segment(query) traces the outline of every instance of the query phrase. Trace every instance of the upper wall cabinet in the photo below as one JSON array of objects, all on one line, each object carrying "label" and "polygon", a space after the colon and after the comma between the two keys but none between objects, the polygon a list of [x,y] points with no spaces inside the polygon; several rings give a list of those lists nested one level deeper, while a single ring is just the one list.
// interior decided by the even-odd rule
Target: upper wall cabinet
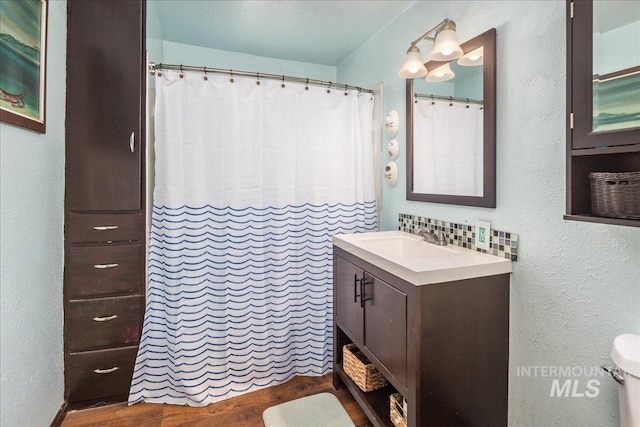
[{"label": "upper wall cabinet", "polygon": [[144,137],[144,120],[142,102],[144,98],[144,83],[146,76],[144,66],[144,15],[141,1],[120,1],[115,8],[113,2],[105,1],[92,2],[73,1],[68,4],[70,11],[68,38],[66,139],[67,143],[67,205],[72,212],[104,211],[136,211],[142,208],[141,186],[143,169],[141,155]]},{"label": "upper wall cabinet", "polygon": [[618,197],[621,192],[627,192],[626,198],[635,198],[640,182],[614,179],[606,182],[604,195],[597,186],[601,184],[592,173],[610,173],[614,178],[623,174],[640,171],[640,3],[627,1],[593,0],[567,0],[567,210],[566,219],[634,226],[640,226],[640,216],[611,212],[603,213],[602,198]]}]

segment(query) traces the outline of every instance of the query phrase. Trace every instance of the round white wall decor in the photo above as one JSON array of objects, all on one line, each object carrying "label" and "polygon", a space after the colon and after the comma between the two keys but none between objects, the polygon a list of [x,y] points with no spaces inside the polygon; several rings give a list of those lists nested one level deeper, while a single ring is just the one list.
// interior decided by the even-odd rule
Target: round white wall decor
[{"label": "round white wall decor", "polygon": [[398,140],[392,139],[388,144],[388,153],[392,160],[396,160],[399,154],[399,145],[397,141]]},{"label": "round white wall decor", "polygon": [[387,164],[385,168],[384,175],[385,180],[389,186],[393,187],[397,184],[398,176],[398,168],[396,162],[392,161]]},{"label": "round white wall decor", "polygon": [[393,138],[397,135],[399,128],[400,121],[399,114],[397,110],[392,110],[386,115],[385,128],[386,132],[388,136]]}]

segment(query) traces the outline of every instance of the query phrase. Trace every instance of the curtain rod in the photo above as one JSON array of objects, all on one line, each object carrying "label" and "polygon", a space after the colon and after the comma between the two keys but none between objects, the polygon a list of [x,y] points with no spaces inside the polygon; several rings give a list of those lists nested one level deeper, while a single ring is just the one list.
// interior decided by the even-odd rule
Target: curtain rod
[{"label": "curtain rod", "polygon": [[483,105],[483,100],[478,100],[474,99],[457,97],[437,95],[433,94],[421,94],[415,93],[414,96],[415,99],[432,99],[443,100],[453,102]]},{"label": "curtain rod", "polygon": [[323,86],[330,90],[332,88],[345,90],[352,89],[367,93],[373,93],[372,89],[367,89],[355,86],[313,79],[289,76],[264,73],[241,71],[226,69],[170,64],[165,64],[161,63],[157,64],[149,62],[149,73],[153,75],[159,70],[168,70],[189,71],[208,73],[229,74],[231,77],[236,76],[253,77],[258,79],[267,79],[301,83],[308,85]]}]

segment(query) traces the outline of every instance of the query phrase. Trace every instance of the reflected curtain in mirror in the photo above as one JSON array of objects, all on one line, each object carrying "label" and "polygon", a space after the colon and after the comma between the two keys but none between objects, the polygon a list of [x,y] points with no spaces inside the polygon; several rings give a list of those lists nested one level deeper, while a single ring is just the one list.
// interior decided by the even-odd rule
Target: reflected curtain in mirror
[{"label": "reflected curtain in mirror", "polygon": [[414,159],[420,159],[414,170],[414,191],[419,193],[448,194],[481,197],[483,193],[483,155],[482,144],[483,112],[479,105],[471,105],[463,103],[416,98],[414,105],[414,139],[422,142],[414,145]]}]

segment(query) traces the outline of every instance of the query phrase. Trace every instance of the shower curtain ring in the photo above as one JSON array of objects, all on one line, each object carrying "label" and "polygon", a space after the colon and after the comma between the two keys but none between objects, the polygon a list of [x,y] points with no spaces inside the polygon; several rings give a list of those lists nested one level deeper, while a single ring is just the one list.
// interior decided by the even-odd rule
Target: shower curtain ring
[{"label": "shower curtain ring", "polygon": [[180,72],[179,77],[182,79],[184,77],[183,70],[183,65],[180,65]]},{"label": "shower curtain ring", "polygon": [[203,79],[206,81],[208,80],[207,69],[206,71],[206,67],[207,66],[203,67],[203,71],[205,75],[204,75]]},{"label": "shower curtain ring", "polygon": [[306,81],[305,90],[309,90],[309,78],[306,78]]},{"label": "shower curtain ring", "polygon": [[469,105],[469,100],[470,102],[469,98],[466,98],[466,104],[467,102],[466,108],[467,108],[471,107]]},{"label": "shower curtain ring", "polygon": [[281,87],[284,88],[285,88],[285,75],[282,75],[282,80]]},{"label": "shower curtain ring", "polygon": [[332,82],[329,82],[329,85],[327,91],[328,94],[332,91],[330,90],[332,86]]},{"label": "shower curtain ring", "polygon": [[230,73],[229,71],[231,77],[230,80],[231,83],[235,82],[234,81],[233,75],[233,71],[234,70],[230,69]]},{"label": "shower curtain ring", "polygon": [[346,83],[345,85],[345,90],[344,95],[346,96],[348,95],[348,91],[349,87]]},{"label": "shower curtain ring", "polygon": [[450,103],[449,106],[453,106],[453,101],[452,103],[453,99],[452,96],[449,96]]},{"label": "shower curtain ring", "polygon": [[256,84],[259,85],[261,84],[260,80],[260,76],[259,71],[257,74],[256,72],[257,80]]}]

